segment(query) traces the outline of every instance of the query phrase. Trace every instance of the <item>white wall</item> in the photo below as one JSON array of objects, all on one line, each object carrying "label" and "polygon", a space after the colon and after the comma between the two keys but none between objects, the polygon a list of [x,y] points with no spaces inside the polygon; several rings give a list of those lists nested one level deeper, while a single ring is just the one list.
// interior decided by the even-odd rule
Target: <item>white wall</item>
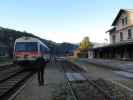
[{"label": "white wall", "polygon": [[[110,41],[111,45],[113,42],[112,38],[114,34],[116,37],[116,38],[115,42],[118,43],[119,42],[130,41],[133,40],[133,26],[132,26],[128,28],[126,28],[117,32],[111,33],[110,36]],[[131,39],[128,39],[128,29],[131,29],[132,33],[132,35]],[[120,32],[123,32],[123,40],[121,41],[120,38]]]}]

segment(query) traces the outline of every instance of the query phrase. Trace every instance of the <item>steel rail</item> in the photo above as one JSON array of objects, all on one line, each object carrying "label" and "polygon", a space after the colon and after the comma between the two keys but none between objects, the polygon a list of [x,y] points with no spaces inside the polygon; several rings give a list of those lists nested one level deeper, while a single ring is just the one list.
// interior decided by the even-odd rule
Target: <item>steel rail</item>
[{"label": "steel rail", "polygon": [[64,76],[67,82],[68,86],[70,89],[73,96],[74,100],[79,100],[77,95],[72,86],[71,83],[68,78],[66,74],[65,73],[65,68],[63,64],[61,64],[62,68],[61,66],[63,73],[64,71]]},{"label": "steel rail", "polygon": [[[0,93],[0,98],[3,100],[4,99],[5,100],[5,98],[10,98],[11,95],[14,94],[15,91],[19,88],[20,88],[20,87],[25,81],[25,80],[29,79],[27,78],[33,74],[33,72],[21,71],[19,74],[19,72],[9,78],[4,81],[0,83],[0,87],[1,91],[0,90],[1,95]],[[6,89],[3,89],[4,88]]]},{"label": "steel rail", "polygon": [[[101,87],[96,84],[93,80],[89,80],[89,79],[86,74],[87,73],[81,72],[80,73],[86,80],[86,81],[96,88],[98,91],[104,95],[105,99],[110,100],[114,100],[114,97],[113,97],[106,91]],[[74,68],[77,72],[79,70],[80,72],[79,68],[80,70],[79,66],[71,64],[72,66],[73,68],[74,66],[73,70]],[[83,70],[84,70],[84,69],[83,68]],[[85,72],[86,72],[86,71],[85,70]]]},{"label": "steel rail", "polygon": [[[80,73],[83,77],[87,79],[87,81],[91,84],[101,92],[102,92],[105,97],[105,99],[110,100],[116,100],[114,99],[118,97],[116,96],[111,96],[108,92],[103,89],[105,88],[100,87],[96,82],[92,80],[90,81],[87,75],[85,74],[87,73],[81,72]],[[72,63],[73,65],[71,66],[75,67],[76,70],[80,70],[79,69],[78,67],[80,67]],[[122,86],[125,88],[132,93],[133,93],[133,89],[129,89],[129,88]],[[118,83],[116,84],[122,87],[120,83],[119,85]],[[111,83],[116,83],[114,82],[110,80]],[[119,97],[123,97],[121,96],[123,95],[119,96]],[[70,63],[71,63],[71,62],[70,61]],[[83,70],[84,70],[84,69],[83,68]],[[108,79],[108,81],[109,81],[109,80]]]}]

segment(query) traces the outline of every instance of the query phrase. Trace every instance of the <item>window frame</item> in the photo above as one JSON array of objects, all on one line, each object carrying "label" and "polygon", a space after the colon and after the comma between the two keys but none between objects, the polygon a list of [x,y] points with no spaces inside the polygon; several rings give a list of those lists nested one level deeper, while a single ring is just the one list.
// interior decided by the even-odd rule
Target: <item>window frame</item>
[{"label": "window frame", "polygon": [[122,23],[123,26],[128,24],[128,17],[127,16],[121,19]]},{"label": "window frame", "polygon": [[[16,52],[37,52],[38,50],[37,46],[38,45],[37,42],[16,42],[16,44],[15,44],[15,50]],[[31,49],[31,47],[33,48]],[[24,48],[22,49],[22,48]],[[33,50],[32,50],[33,49]]]}]

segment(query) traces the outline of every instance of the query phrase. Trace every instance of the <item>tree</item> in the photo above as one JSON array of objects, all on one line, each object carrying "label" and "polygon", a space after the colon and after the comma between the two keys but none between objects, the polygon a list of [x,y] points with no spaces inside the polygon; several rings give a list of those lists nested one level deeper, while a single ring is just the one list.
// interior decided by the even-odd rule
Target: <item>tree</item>
[{"label": "tree", "polygon": [[89,37],[85,36],[87,37],[84,37],[82,41],[80,43],[80,48],[83,49],[87,49],[91,48],[91,43],[89,39]]}]

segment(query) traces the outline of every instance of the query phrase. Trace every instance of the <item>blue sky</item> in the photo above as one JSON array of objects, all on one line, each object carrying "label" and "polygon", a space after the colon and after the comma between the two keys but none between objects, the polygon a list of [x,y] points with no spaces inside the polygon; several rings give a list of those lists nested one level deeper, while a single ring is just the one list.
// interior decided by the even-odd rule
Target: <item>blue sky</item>
[{"label": "blue sky", "polygon": [[103,39],[108,38],[108,34],[105,34],[105,30],[106,31],[110,28],[113,21],[118,12],[120,8],[126,8],[133,9],[133,0],[1,0],[0,5],[0,26],[17,30],[30,32],[45,39],[52,40],[56,42],[66,42],[77,43],[81,41],[84,36],[89,36],[91,41],[96,42],[105,42]]}]

